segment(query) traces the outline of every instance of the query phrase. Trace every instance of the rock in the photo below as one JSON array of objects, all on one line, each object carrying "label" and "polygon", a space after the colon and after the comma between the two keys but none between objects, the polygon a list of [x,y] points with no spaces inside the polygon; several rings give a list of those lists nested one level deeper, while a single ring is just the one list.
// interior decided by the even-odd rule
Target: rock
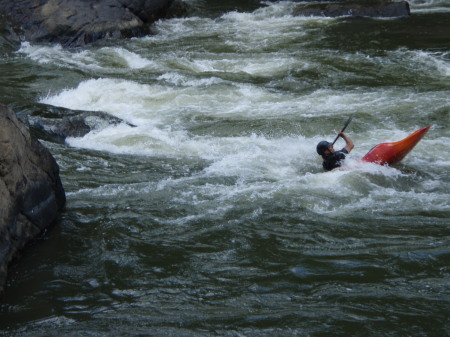
[{"label": "rock", "polygon": [[0,10],[20,26],[26,40],[30,42],[43,42],[58,43],[67,47],[78,47],[102,39],[110,37],[130,37],[146,35],[150,33],[149,25],[159,19],[183,15],[186,8],[182,0],[24,0],[20,1],[0,0]]},{"label": "rock", "polygon": [[399,2],[386,2],[348,3],[335,3],[315,4],[300,8],[293,14],[297,16],[314,16],[337,17],[343,16],[362,17],[405,17],[410,16],[410,10],[409,3],[405,1]]},{"label": "rock", "polygon": [[124,123],[130,126],[135,127],[134,125],[107,113],[99,111],[78,111],[62,108],[49,107],[42,105],[38,105],[36,110],[29,113],[28,118],[28,123],[34,130],[45,132],[44,138],[58,142],[63,142],[68,137],[82,137],[91,131],[100,129],[112,125],[116,125]]},{"label": "rock", "polygon": [[23,123],[19,121],[13,112],[4,105],[0,104],[0,293],[3,289],[8,264],[24,246],[54,222],[65,204],[65,193],[59,175],[59,167],[51,154],[37,139],[33,137]]}]

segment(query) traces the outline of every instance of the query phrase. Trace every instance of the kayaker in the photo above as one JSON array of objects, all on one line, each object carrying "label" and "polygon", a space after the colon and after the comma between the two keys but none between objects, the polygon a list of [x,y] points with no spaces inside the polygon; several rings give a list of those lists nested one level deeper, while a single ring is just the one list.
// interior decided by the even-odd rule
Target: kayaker
[{"label": "kayaker", "polygon": [[339,132],[338,135],[345,140],[346,146],[342,149],[338,151],[335,151],[332,144],[326,141],[319,142],[316,149],[318,154],[322,156],[323,160],[323,167],[325,171],[329,171],[341,166],[343,161],[348,153],[355,147],[353,141],[342,132]]}]

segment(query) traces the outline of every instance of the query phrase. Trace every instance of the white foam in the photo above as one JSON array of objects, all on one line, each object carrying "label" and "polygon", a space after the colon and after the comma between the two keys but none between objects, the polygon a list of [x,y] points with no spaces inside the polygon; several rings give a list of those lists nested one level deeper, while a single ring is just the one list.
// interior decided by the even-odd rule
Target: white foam
[{"label": "white foam", "polygon": [[[56,94],[50,94],[40,100],[42,103],[74,109],[93,111],[104,111],[134,123],[149,122],[171,125],[182,123],[180,117],[202,116],[252,118],[278,118],[283,115],[308,117],[346,115],[359,111],[375,114],[379,111],[388,112],[394,108],[397,112],[400,106],[404,110],[416,111],[422,114],[427,113],[422,107],[427,101],[431,105],[441,102],[440,104],[449,103],[450,97],[446,91],[419,93],[412,93],[401,88],[341,90],[322,89],[300,95],[293,95],[289,93],[282,93],[255,85],[235,83],[214,79],[194,80],[181,76],[171,74],[160,77],[170,83],[141,84],[133,81],[114,79],[92,79],[80,83],[77,88],[66,89]],[[183,83],[183,87],[170,85],[173,81]]]},{"label": "white foam", "polygon": [[60,316],[52,315],[33,321],[31,321],[30,324],[31,327],[43,329],[45,328],[49,329],[51,328],[55,329],[72,325],[76,322],[75,320],[64,316]]},{"label": "white foam", "polygon": [[49,46],[50,45],[34,45],[27,42],[22,42],[21,47],[18,51],[18,53],[23,53],[33,60],[41,64],[46,64],[51,63],[60,66],[66,66],[72,68],[78,68],[89,67],[98,69],[98,65],[90,52],[85,50],[80,52],[72,53],[62,48],[62,46],[58,44]]},{"label": "white foam", "polygon": [[[132,81],[112,79],[90,79],[79,84],[77,88],[66,89],[55,95],[50,94],[39,101],[43,103],[73,109],[93,111],[103,111],[136,123],[153,121],[158,122],[163,121],[167,126],[183,113],[199,115],[203,114],[219,116],[227,116],[236,115],[243,116],[247,114],[251,116],[256,114],[262,116],[278,114],[279,100],[287,100],[289,104],[295,104],[289,96],[284,98],[276,93],[250,85],[239,84],[235,85],[212,80],[208,86],[208,81],[197,81],[200,86],[207,86],[200,90],[193,86],[183,87],[164,86],[159,84],[140,84]],[[268,110],[264,105],[270,105],[272,109]]]},{"label": "white foam", "polygon": [[[55,95],[48,95],[39,101],[42,103],[78,110],[97,111],[104,111],[126,120],[139,120],[140,118],[147,119],[155,117],[152,112],[157,111],[160,106],[158,101],[167,91],[167,89],[158,85],[151,86],[147,85],[143,85],[132,81],[111,79],[90,79],[79,84],[77,88],[66,89]],[[169,96],[163,104],[168,104]]]},{"label": "white foam", "polygon": [[403,48],[398,50],[391,52],[389,54],[394,62],[402,63],[406,63],[410,66],[414,63],[414,69],[419,73],[428,74],[435,77],[441,76],[446,77],[450,76],[450,54],[447,52],[433,52],[417,50],[413,50],[411,51]]},{"label": "white foam", "polygon": [[180,58],[174,62],[178,63],[180,68],[188,69],[197,74],[209,73],[226,74],[246,74],[254,76],[269,77],[284,75],[293,69],[306,69],[310,65],[297,58],[282,56],[275,53],[261,56],[253,55],[246,55],[240,56],[235,54],[231,55],[222,54],[214,55],[204,54],[195,59],[187,58]]},{"label": "white foam", "polygon": [[219,84],[226,83],[226,81],[214,76],[206,78],[195,79],[178,73],[173,72],[169,72],[162,75],[157,78],[160,81],[164,81],[171,84],[178,86],[185,86],[206,87],[211,86],[215,84]]},{"label": "white foam", "polygon": [[208,19],[195,17],[158,22],[155,28],[159,34],[146,37],[145,40],[156,47],[158,43],[169,41],[178,45],[183,49],[186,39],[195,39],[201,46],[201,41],[211,39],[222,41],[224,45],[235,50],[247,52],[252,51],[259,52],[263,49],[269,48],[276,51],[278,45],[287,45],[304,37],[305,43],[309,43],[308,34],[315,30],[319,30],[334,20],[322,17],[292,17],[293,10],[299,5],[294,3],[287,2],[272,3],[251,13],[241,12],[229,12],[216,19]]},{"label": "white foam", "polygon": [[412,14],[417,13],[442,12],[446,12],[450,11],[450,3],[446,0],[409,0],[409,2]]},{"label": "white foam", "polygon": [[62,67],[109,72],[120,72],[120,69],[143,69],[143,68],[158,69],[162,67],[158,62],[150,60],[135,53],[120,47],[105,47],[98,50],[94,49],[89,49],[81,51],[73,51],[62,48],[60,44],[52,45],[35,45],[28,42],[22,42],[21,47],[17,53],[24,53],[33,60],[41,64],[54,64]]},{"label": "white foam", "polygon": [[111,53],[113,57],[117,57],[121,58],[124,62],[126,66],[132,69],[140,69],[155,65],[155,63],[135,53],[123,48],[115,47],[113,48],[103,48],[100,50]]}]

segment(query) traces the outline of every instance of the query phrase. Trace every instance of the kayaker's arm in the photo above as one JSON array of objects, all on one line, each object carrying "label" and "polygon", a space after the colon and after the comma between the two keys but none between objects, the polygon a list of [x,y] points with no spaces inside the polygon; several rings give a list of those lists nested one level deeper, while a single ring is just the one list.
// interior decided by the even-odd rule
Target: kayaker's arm
[{"label": "kayaker's arm", "polygon": [[349,154],[354,147],[354,144],[352,140],[342,132],[338,132],[340,133],[338,135],[345,140],[346,144],[345,148]]}]

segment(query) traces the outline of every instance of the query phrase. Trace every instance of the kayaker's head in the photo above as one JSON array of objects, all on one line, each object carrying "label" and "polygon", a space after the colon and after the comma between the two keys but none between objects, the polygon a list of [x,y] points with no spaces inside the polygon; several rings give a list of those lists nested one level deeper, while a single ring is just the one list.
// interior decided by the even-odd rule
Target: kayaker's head
[{"label": "kayaker's head", "polygon": [[319,142],[316,148],[317,153],[323,157],[325,157],[335,152],[332,144],[326,141],[322,141],[320,142]]}]

